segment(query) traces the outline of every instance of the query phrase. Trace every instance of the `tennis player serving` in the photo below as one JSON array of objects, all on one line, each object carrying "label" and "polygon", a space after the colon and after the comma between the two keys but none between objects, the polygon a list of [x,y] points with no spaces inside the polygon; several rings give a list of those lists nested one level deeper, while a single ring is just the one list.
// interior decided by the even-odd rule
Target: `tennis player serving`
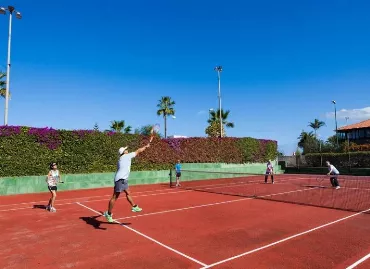
[{"label": "tennis player serving", "polygon": [[113,208],[116,201],[119,197],[122,191],[126,194],[126,198],[132,207],[132,212],[139,212],[143,210],[136,204],[134,202],[130,194],[128,180],[130,174],[131,168],[131,160],[150,147],[150,143],[153,139],[153,131],[151,136],[150,141],[147,145],[139,149],[134,152],[129,153],[127,146],[119,148],[119,159],[117,165],[117,169],[114,180],[114,189],[113,194],[108,204],[108,211],[104,212],[104,215],[108,222],[113,222],[112,213]]}]

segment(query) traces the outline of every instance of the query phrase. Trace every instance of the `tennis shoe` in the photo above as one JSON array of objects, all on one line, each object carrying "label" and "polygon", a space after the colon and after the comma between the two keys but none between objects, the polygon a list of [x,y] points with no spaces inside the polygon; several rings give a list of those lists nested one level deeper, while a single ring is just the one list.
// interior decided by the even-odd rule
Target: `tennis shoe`
[{"label": "tennis shoe", "polygon": [[132,212],[138,212],[143,211],[141,210],[143,209],[138,206],[134,207],[132,207]]},{"label": "tennis shoe", "polygon": [[113,221],[112,215],[114,214],[109,215],[107,211],[104,212],[104,217],[106,218],[108,222],[112,223]]}]

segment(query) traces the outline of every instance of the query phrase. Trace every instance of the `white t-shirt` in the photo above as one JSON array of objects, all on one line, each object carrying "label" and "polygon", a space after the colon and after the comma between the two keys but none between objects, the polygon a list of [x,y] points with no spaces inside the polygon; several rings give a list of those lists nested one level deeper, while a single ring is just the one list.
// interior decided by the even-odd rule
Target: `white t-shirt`
[{"label": "white t-shirt", "polygon": [[272,163],[267,163],[266,173],[268,173],[272,172],[273,168],[273,167]]},{"label": "white t-shirt", "polygon": [[136,157],[136,153],[134,152],[126,154],[125,154],[120,157],[117,164],[117,170],[115,176],[114,181],[117,181],[121,179],[128,179],[130,173],[131,167],[131,162],[132,158]]},{"label": "white t-shirt", "polygon": [[48,176],[48,181],[47,179],[48,186],[56,186],[59,179],[59,171],[57,170],[50,170],[51,176]]},{"label": "white t-shirt", "polygon": [[339,174],[339,172],[334,165],[331,164],[329,167],[329,173],[331,171],[333,173],[337,175]]}]

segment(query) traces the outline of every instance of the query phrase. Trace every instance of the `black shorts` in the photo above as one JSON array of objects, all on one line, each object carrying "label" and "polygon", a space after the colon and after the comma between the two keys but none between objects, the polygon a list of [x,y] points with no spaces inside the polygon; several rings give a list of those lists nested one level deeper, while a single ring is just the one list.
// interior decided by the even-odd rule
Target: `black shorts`
[{"label": "black shorts", "polygon": [[57,191],[57,186],[48,186],[49,191]]},{"label": "black shorts", "polygon": [[176,172],[176,177],[181,177],[181,172]]}]

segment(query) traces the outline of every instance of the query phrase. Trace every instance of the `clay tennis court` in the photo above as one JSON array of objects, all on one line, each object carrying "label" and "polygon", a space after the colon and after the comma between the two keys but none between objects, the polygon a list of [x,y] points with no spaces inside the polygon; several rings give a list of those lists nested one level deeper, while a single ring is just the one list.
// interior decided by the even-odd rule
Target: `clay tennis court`
[{"label": "clay tennis court", "polygon": [[[370,208],[358,212],[303,205],[285,202],[272,201],[197,191],[179,188],[170,188],[168,184],[131,186],[134,199],[144,210],[139,213],[133,213],[124,197],[118,200],[113,212],[114,223],[108,223],[101,215],[106,209],[112,188],[70,191],[59,191],[56,203],[57,213],[51,213],[43,209],[49,198],[49,193],[8,196],[0,196],[0,226],[2,243],[0,249],[0,268],[129,268],[360,268],[370,268]],[[275,184],[261,184],[262,177],[254,177],[255,183],[238,183],[239,188],[256,188],[263,191],[264,195],[283,196],[289,193],[312,193],[321,195],[311,196],[326,200],[323,191],[346,191],[352,186],[344,186],[339,190],[300,187],[289,182],[297,179],[297,175],[282,175],[276,179]],[[204,186],[212,181],[203,181]],[[223,187],[221,181],[216,187]],[[301,180],[307,176],[300,175]]]}]

